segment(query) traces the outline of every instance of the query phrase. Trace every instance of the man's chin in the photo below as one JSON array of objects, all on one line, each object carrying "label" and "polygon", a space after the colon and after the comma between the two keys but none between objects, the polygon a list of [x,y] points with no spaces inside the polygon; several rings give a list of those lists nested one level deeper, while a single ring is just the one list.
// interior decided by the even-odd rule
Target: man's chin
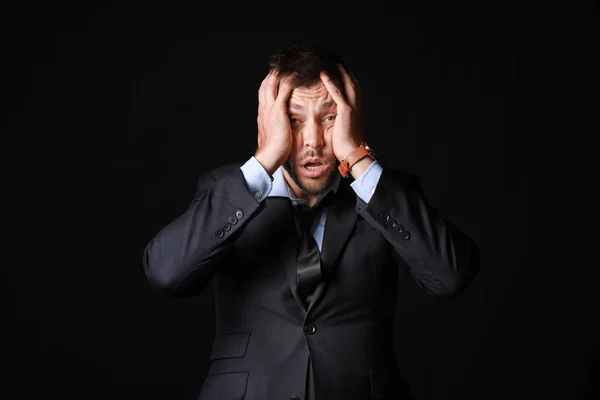
[{"label": "man's chin", "polygon": [[329,181],[328,176],[324,176],[317,178],[309,178],[301,176],[296,182],[300,188],[311,195],[319,195],[326,190],[328,181]]},{"label": "man's chin", "polygon": [[337,172],[337,165],[330,165],[326,174],[314,178],[305,176],[304,175],[301,170],[302,166],[292,166],[288,161],[283,165],[285,170],[287,171],[291,178],[298,187],[305,192],[311,195],[321,195],[333,181]]},{"label": "man's chin", "polygon": [[336,171],[331,165],[326,173],[317,177],[308,177],[303,175],[299,169],[303,167],[299,167],[293,172],[295,172],[292,176],[292,178],[299,187],[304,191],[312,195],[320,195],[328,188],[329,184],[333,181],[334,175]]}]

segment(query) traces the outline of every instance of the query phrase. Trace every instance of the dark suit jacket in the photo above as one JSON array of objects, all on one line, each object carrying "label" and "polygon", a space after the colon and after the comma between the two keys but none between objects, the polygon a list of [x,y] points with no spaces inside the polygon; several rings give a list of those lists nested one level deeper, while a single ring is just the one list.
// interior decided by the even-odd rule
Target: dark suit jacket
[{"label": "dark suit jacket", "polygon": [[313,363],[316,399],[354,400],[411,398],[395,361],[393,338],[394,315],[399,269],[408,271],[425,291],[439,297],[455,296],[469,284],[479,266],[479,254],[476,245],[427,202],[414,176],[385,167],[377,187],[368,205],[357,196],[346,179],[342,181],[326,221],[321,258],[326,280],[318,286],[310,303],[306,306],[297,293],[296,260],[298,241],[289,199],[269,197],[259,204],[249,191],[238,164],[207,172],[200,178],[194,200],[186,211],[157,234],[147,246],[144,259],[145,272],[152,283],[169,297],[196,295],[214,278],[216,317],[216,336],[213,343],[210,368],[200,394],[200,400],[264,400],[305,399],[307,365],[310,357]]}]

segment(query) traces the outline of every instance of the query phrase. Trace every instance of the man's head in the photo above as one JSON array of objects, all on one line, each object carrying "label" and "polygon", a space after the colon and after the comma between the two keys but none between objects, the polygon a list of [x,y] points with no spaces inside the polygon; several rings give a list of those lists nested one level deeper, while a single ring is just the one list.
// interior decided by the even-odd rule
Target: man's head
[{"label": "man's head", "polygon": [[312,196],[320,195],[338,175],[337,169],[338,161],[334,155],[331,140],[332,127],[337,113],[336,105],[320,78],[320,71],[327,73],[339,88],[343,88],[341,75],[336,63],[346,66],[338,55],[319,44],[294,44],[272,55],[269,60],[270,69],[278,69],[281,78],[297,73],[293,90],[288,103],[288,111],[293,138],[293,144],[289,159],[284,165],[284,169],[298,188]]}]

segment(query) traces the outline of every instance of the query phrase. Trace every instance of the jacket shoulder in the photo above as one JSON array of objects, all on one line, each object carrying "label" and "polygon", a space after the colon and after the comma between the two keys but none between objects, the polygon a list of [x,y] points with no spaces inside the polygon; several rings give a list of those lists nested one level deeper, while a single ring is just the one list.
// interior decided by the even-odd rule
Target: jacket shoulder
[{"label": "jacket shoulder", "polygon": [[210,167],[201,171],[198,178],[200,182],[208,178],[211,178],[216,181],[224,177],[229,175],[240,168],[244,163],[242,162],[235,162],[231,163],[218,166]]},{"label": "jacket shoulder", "polygon": [[386,165],[382,165],[383,169],[382,176],[383,179],[393,181],[403,186],[407,186],[411,185],[420,186],[420,180],[417,174],[407,171],[403,169],[391,167]]}]

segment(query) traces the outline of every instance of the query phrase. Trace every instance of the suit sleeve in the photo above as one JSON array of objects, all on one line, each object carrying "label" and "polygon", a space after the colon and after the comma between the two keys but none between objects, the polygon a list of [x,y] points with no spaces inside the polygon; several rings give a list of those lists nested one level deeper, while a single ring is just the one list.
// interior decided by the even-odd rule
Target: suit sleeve
[{"label": "suit sleeve", "polygon": [[465,290],[474,278],[479,268],[480,257],[477,245],[454,225],[445,219],[443,215],[428,202],[421,188],[417,177],[388,168],[383,168],[370,197],[367,202],[357,195],[357,210],[361,216],[382,233],[394,249],[393,254],[395,258],[401,257],[408,264],[411,273],[417,282],[427,293],[439,297],[452,297]]},{"label": "suit sleeve", "polygon": [[212,278],[216,270],[226,263],[232,252],[232,245],[248,223],[259,211],[261,204],[256,193],[249,188],[242,170],[238,167],[216,178],[208,171],[198,179],[198,186],[193,200],[185,212],[162,229],[145,247],[143,264],[146,276],[155,287],[169,298],[188,296],[200,293]]}]

